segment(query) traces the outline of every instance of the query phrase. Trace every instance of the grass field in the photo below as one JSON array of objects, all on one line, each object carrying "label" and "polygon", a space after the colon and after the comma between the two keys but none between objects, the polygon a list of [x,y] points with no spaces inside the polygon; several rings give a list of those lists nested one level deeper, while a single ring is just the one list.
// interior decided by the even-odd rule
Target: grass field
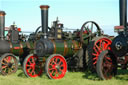
[{"label": "grass field", "polygon": [[128,85],[128,70],[123,70],[125,71],[119,70],[118,71],[118,75],[111,80],[104,80],[104,81],[99,79],[96,75],[97,74],[92,74],[89,72],[67,72],[66,76],[62,79],[58,80],[52,80],[48,79],[48,78],[45,74],[40,77],[34,78],[27,78],[24,74],[22,70],[18,70],[16,73],[11,75],[5,76],[0,75],[0,85]]}]

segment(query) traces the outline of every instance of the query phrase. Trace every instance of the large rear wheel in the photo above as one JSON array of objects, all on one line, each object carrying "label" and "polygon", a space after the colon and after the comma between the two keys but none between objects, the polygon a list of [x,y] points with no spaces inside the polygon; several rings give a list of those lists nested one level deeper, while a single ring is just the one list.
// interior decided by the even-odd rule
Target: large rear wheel
[{"label": "large rear wheel", "polygon": [[96,72],[96,66],[98,58],[101,52],[105,50],[110,49],[110,46],[112,42],[109,38],[108,40],[108,37],[102,36],[98,37],[93,38],[92,42],[91,40],[90,42],[88,46],[87,45],[86,56],[86,62],[88,67],[91,72]]},{"label": "large rear wheel", "polygon": [[105,50],[104,52],[103,50],[101,54],[100,54],[98,59],[96,68],[98,76],[102,79],[105,80],[111,79],[116,73],[117,69],[117,63],[116,58],[112,53],[111,51]]}]

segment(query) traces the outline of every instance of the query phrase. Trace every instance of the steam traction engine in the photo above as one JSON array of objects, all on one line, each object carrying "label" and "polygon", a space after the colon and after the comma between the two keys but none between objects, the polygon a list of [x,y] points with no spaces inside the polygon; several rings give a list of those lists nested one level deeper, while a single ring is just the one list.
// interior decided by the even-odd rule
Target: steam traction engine
[{"label": "steam traction engine", "polygon": [[[34,77],[39,76],[41,75],[43,71],[43,67],[45,67],[46,74],[47,74],[49,78],[56,79],[58,79],[63,78],[67,70],[67,67],[71,69],[81,68],[85,68],[86,63],[90,69],[91,67],[91,71],[94,71],[96,67],[97,60],[99,55],[103,50],[110,49],[108,46],[109,46],[111,42],[112,41],[108,39],[108,36],[104,36],[98,24],[93,21],[89,21],[84,23],[81,29],[81,30],[74,31],[73,33],[64,32],[63,29],[63,24],[59,23],[58,22],[58,18],[55,22],[54,20],[52,27],[48,27],[48,10],[49,6],[45,5],[41,5],[43,6],[40,6],[41,10],[41,14],[42,26],[38,27],[35,33],[30,35],[29,39],[26,41],[19,37],[19,33],[17,28],[13,25],[12,24],[11,29],[8,36],[9,40],[5,40],[4,36],[5,12],[1,11],[0,12],[0,43],[1,45],[0,50],[1,48],[0,55],[1,55],[0,60],[0,70],[1,74],[5,75],[10,74],[16,72],[18,66],[18,62],[15,56],[19,56],[19,59],[23,67],[23,70],[27,77]],[[38,30],[42,27],[41,31]],[[104,44],[101,43],[103,42]]]},{"label": "steam traction engine", "polygon": [[115,26],[115,31],[118,32],[118,36],[115,37],[112,42],[110,46],[109,44],[109,48],[111,49],[107,50],[106,50],[102,52],[101,53],[99,56],[99,58],[97,64],[97,72],[100,78],[103,79],[111,79],[113,75],[114,76],[117,72],[117,67],[118,65],[116,64],[120,63],[121,64],[123,69],[127,69],[128,59],[128,33],[127,18],[127,0],[119,0],[120,12],[120,26]]},{"label": "steam traction engine", "polygon": [[[86,57],[85,52],[88,45],[91,42],[91,46],[90,44],[88,48],[92,48],[94,50],[90,52],[86,52],[87,54],[91,53],[90,55],[92,56],[93,54],[93,58],[90,58],[90,60],[94,60],[94,57],[96,62],[98,60],[97,55],[98,57],[100,53],[99,50],[101,50],[96,48],[102,48],[101,45],[101,41],[103,41],[105,46],[104,49],[104,50],[109,48],[106,47],[110,45],[111,39],[110,41],[106,35],[106,37],[102,35],[102,32],[98,24],[92,21],[87,21],[89,22],[84,23],[80,31],[75,31],[72,33],[68,33],[63,31],[63,24],[58,23],[58,20],[55,21],[54,20],[52,28],[48,27],[48,10],[49,6],[45,5],[41,5],[43,6],[40,6],[41,10],[41,14],[42,26],[37,29],[42,28],[42,31],[37,33],[37,31],[36,30],[36,34],[40,34],[39,40],[36,41],[34,54],[31,54],[29,55],[25,58],[23,67],[24,69],[24,73],[29,77],[33,77],[40,76],[43,70],[42,68],[44,65],[45,62],[45,71],[49,78],[56,79],[58,79],[63,78],[67,70],[67,67],[72,69],[75,68],[86,68],[84,67],[87,62],[86,61]],[[95,64],[93,64],[94,62],[91,62],[93,66],[95,67]],[[96,37],[98,38],[95,38]],[[92,43],[91,41],[92,40]]]},{"label": "steam traction engine", "polygon": [[7,36],[7,40],[4,35],[5,31],[4,28],[5,30],[5,13],[4,11],[0,11],[0,46],[1,44],[0,49],[0,73],[3,75],[9,75],[7,74],[15,73],[17,70],[18,66],[18,62],[16,58],[16,56],[19,56],[19,58],[22,64],[24,58],[31,52],[33,51],[33,45],[34,43],[32,41],[26,42],[21,38],[19,37],[19,33],[20,29],[19,29],[13,25],[10,26],[10,29]]},{"label": "steam traction engine", "polygon": [[[4,37],[4,28],[5,22],[4,24],[5,20],[5,16],[4,18],[5,14],[5,12],[1,11],[0,12],[0,46],[1,44],[0,48],[1,52],[0,50],[0,57],[1,55],[0,60],[0,72],[4,75],[6,75],[7,71],[8,73],[9,74],[15,72],[16,72],[17,68],[17,63],[18,63],[15,57],[11,52],[10,54],[10,43],[5,40]],[[6,68],[8,69],[5,69]]]}]

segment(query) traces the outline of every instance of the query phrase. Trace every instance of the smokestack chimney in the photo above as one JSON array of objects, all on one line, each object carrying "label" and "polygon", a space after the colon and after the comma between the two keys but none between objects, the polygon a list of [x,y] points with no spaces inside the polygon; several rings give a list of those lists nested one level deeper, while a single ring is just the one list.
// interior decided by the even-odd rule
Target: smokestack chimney
[{"label": "smokestack chimney", "polygon": [[3,40],[4,40],[4,35],[5,23],[5,17],[6,13],[4,11],[0,11],[0,39]]},{"label": "smokestack chimney", "polygon": [[122,26],[127,27],[127,0],[119,0],[120,13],[120,26],[124,25]]},{"label": "smokestack chimney", "polygon": [[40,6],[41,10],[41,18],[42,28],[43,36],[44,34],[43,38],[47,38],[48,28],[48,10],[49,6],[47,5],[42,5]]}]

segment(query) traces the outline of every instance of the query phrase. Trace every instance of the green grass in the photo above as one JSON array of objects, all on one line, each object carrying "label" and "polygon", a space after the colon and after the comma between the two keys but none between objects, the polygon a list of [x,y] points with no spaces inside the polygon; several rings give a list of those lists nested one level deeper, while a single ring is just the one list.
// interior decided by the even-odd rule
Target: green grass
[{"label": "green grass", "polygon": [[52,80],[48,79],[48,78],[45,74],[40,77],[34,78],[27,78],[24,74],[22,70],[18,70],[16,73],[11,75],[5,76],[0,75],[0,85],[128,85],[128,70],[126,71],[118,70],[118,75],[110,80],[104,80],[104,81],[99,79],[96,75],[97,74],[92,74],[89,72],[67,72],[66,76],[62,79],[58,80]]}]

